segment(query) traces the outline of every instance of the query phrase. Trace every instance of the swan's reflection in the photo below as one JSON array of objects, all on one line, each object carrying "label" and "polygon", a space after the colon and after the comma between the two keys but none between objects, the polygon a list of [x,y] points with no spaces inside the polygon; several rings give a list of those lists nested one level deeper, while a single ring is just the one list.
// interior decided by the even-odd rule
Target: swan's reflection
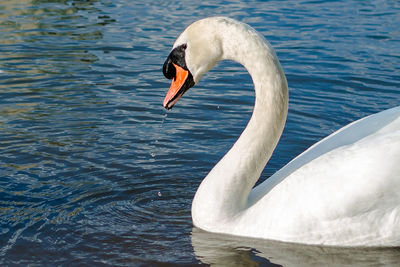
[{"label": "swan's reflection", "polygon": [[319,266],[399,266],[400,262],[400,248],[340,248],[309,246],[254,239],[245,238],[209,233],[202,231],[197,228],[193,228],[191,235],[191,239],[195,254],[198,259],[204,263],[213,266]]}]

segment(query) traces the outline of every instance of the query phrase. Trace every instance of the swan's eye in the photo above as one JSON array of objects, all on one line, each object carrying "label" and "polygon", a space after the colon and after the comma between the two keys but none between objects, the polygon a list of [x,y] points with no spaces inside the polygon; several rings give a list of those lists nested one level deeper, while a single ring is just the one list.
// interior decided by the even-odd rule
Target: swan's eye
[{"label": "swan's eye", "polygon": [[179,66],[186,70],[188,70],[185,59],[185,51],[187,47],[186,43],[183,44],[178,46],[173,49],[165,62],[163,66],[163,73],[166,78],[171,79],[175,78],[176,74],[176,70],[172,63],[174,63]]},{"label": "swan's eye", "polygon": [[172,61],[172,62],[185,69],[187,69],[185,59],[185,51],[184,46],[186,47],[186,45],[181,45],[172,50],[169,56],[169,57]]}]

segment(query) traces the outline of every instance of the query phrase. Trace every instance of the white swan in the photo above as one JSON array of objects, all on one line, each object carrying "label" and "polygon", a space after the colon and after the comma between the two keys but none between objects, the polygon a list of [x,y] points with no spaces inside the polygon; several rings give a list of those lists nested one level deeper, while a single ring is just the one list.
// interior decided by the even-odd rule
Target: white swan
[{"label": "white swan", "polygon": [[250,26],[228,18],[214,17],[198,21],[189,26],[177,39],[163,67],[164,75],[173,81],[163,103],[168,110],[174,105],[187,89],[197,83],[202,75],[213,67],[217,61],[227,59],[239,62],[247,69],[253,79],[256,99],[253,113],[247,126],[235,144],[210,172],[199,187],[192,203],[192,216],[194,225],[206,231],[289,242],[338,246],[400,246],[400,106],[357,121],[343,128],[314,145],[292,161],[260,185],[252,189],[275,148],[284,127],[288,106],[288,87],[283,70],[270,44]]}]

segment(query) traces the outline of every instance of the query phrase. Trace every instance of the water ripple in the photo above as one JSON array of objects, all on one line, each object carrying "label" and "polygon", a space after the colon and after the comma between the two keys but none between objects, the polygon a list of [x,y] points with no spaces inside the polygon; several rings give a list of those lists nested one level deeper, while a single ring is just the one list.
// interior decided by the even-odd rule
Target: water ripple
[{"label": "water ripple", "polygon": [[[186,1],[49,1],[11,0],[0,4],[0,238],[0,265],[96,265],[162,266],[207,263],[207,259],[194,243],[199,236],[192,228],[190,209],[192,198],[201,180],[238,137],[250,117],[254,100],[251,78],[240,65],[230,62],[221,63],[194,88],[189,91],[173,111],[167,112],[160,106],[169,82],[162,76],[161,67],[177,35],[193,20],[212,15],[227,15],[249,23],[267,37],[275,48],[285,70],[290,88],[290,108],[285,131],[274,155],[261,178],[265,179],[313,143],[342,126],[363,116],[398,105],[400,82],[400,58],[399,3],[395,1],[376,1],[367,3],[354,1],[202,1],[197,3]],[[257,246],[246,248],[235,246],[215,251],[226,263],[234,262],[238,255],[245,255],[247,265],[261,265],[267,262],[256,253]],[[354,257],[352,263],[363,262],[363,252]],[[282,247],[282,253],[290,256],[291,247]],[[302,256],[307,255],[308,249],[301,249]],[[214,241],[208,238],[205,243]]]}]

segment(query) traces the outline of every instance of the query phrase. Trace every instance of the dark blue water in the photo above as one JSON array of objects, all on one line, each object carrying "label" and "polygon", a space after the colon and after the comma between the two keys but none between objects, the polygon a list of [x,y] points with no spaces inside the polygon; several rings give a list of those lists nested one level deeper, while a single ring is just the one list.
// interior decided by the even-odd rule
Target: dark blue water
[{"label": "dark blue water", "polygon": [[395,1],[161,1],[95,0],[91,1],[55,0],[0,0],[0,265],[71,265],[186,266],[199,263],[223,266],[309,266],[396,265],[400,259],[399,250],[352,250],[309,247],[207,234],[192,228],[190,209],[193,196],[201,180],[238,137],[251,115],[254,95],[250,78],[242,67],[232,62],[221,63],[184,96],[172,111],[166,112],[162,106],[162,101],[170,82],[163,77],[161,67],[176,37],[190,22],[212,15],[229,16],[250,24],[268,38],[276,50],[286,73],[290,89],[290,110],[284,134],[273,157],[262,175],[263,180],[315,142],[355,119],[398,105],[400,97],[400,3]]}]

